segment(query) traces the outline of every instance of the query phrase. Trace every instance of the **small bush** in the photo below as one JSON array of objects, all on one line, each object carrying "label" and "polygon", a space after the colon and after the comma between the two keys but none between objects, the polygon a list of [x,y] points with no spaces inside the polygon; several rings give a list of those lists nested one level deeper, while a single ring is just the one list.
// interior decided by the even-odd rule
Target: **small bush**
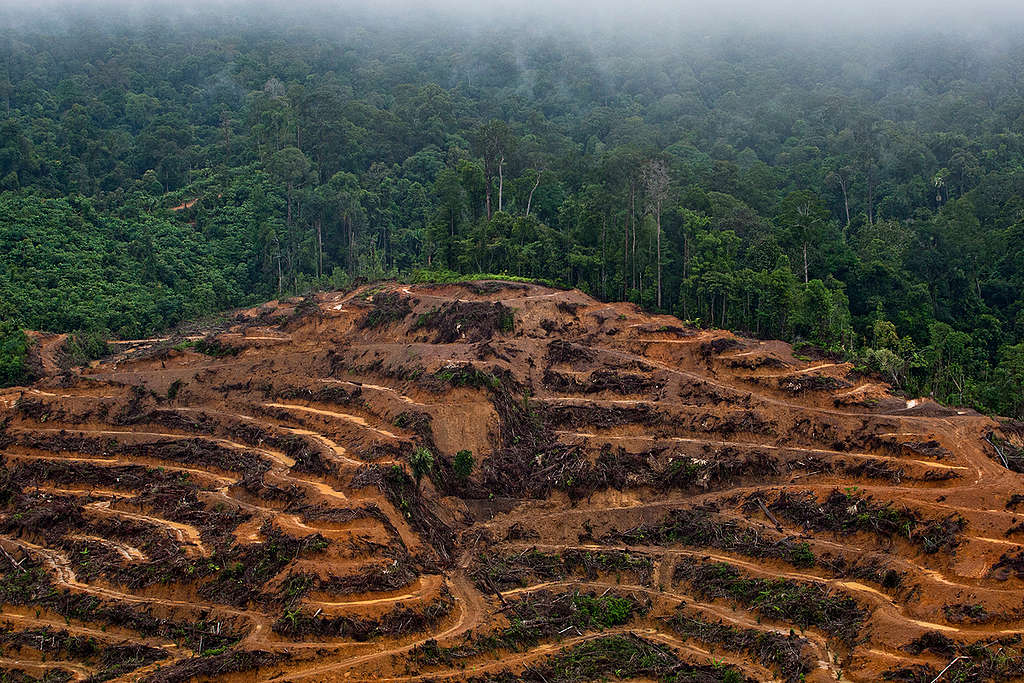
[{"label": "small bush", "polygon": [[461,450],[456,453],[453,463],[453,469],[455,474],[458,478],[463,480],[468,479],[472,472],[474,465],[474,459],[472,453],[468,450]]},{"label": "small bush", "polygon": [[435,464],[434,457],[430,450],[423,447],[417,447],[409,457],[409,460],[413,475],[418,488],[423,477],[431,472]]}]

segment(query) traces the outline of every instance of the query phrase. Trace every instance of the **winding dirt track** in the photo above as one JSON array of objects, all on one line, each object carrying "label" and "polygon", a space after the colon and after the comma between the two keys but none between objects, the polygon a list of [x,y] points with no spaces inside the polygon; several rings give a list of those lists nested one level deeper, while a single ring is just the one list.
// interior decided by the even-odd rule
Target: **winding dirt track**
[{"label": "winding dirt track", "polygon": [[[785,344],[742,339],[725,332],[683,329],[675,318],[644,315],[631,305],[599,303],[578,292],[487,281],[470,285],[369,287],[242,310],[218,341],[232,352],[221,358],[172,349],[181,337],[122,341],[120,355],[66,377],[0,393],[0,438],[4,487],[0,520],[3,615],[4,670],[132,680],[366,680],[469,679],[540,671],[551,656],[610,636],[633,634],[711,673],[732,667],[751,680],[873,681],[911,665],[929,681],[971,642],[993,647],[1024,674],[1018,641],[1024,630],[1024,527],[1011,496],[1021,491],[1021,475],[1004,469],[986,435],[1005,436],[1002,425],[984,416],[891,396],[879,379],[858,377],[836,359],[799,362]],[[514,646],[481,645],[504,637],[518,604],[568,593],[620,596],[634,606],[624,623],[561,625]],[[747,581],[786,581],[784,589],[856,606],[859,618],[841,638],[834,622],[787,611],[766,583],[756,599],[711,591],[690,572],[707,565]],[[681,617],[772,637],[801,653],[787,668],[742,646],[680,629]],[[39,629],[95,639],[92,652],[51,649]],[[417,446],[433,452],[433,467],[419,483],[410,476],[409,456]],[[471,449],[475,465],[468,479],[453,473],[454,455]],[[910,647],[925,634],[956,640],[945,649]],[[118,661],[125,644],[149,647],[145,657]],[[436,645],[460,653],[447,663],[423,654]],[[1009,669],[981,670],[981,680],[1012,680]],[[60,338],[44,337],[51,357]],[[95,598],[86,610],[75,596]]]}]

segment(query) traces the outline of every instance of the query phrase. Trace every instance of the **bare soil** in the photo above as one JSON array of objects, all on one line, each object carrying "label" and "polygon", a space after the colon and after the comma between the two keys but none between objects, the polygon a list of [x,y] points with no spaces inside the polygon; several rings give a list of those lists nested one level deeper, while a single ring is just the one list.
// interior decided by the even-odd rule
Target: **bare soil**
[{"label": "bare soil", "polygon": [[235,313],[227,325],[182,336],[120,342],[118,355],[84,368],[60,369],[53,356],[59,337],[38,336],[38,383],[0,393],[0,666],[10,680],[236,681],[425,680],[931,681],[944,670],[948,680],[1019,681],[1024,673],[1024,475],[1021,425],[891,395],[885,385],[830,357],[800,362],[787,345],[685,327],[674,318],[534,285],[489,281],[457,285],[381,285],[282,301]]}]

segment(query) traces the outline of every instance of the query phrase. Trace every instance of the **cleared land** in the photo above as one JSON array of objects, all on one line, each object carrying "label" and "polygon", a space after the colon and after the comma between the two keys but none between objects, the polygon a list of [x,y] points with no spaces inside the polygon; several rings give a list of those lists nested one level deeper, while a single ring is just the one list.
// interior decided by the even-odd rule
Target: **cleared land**
[{"label": "cleared land", "polygon": [[[675,318],[644,315],[629,304],[602,304],[578,292],[501,281],[438,286],[383,285],[247,309],[205,337],[127,342],[115,358],[91,367],[52,375],[31,388],[0,392],[0,666],[11,680],[481,680],[576,681],[609,678],[690,681],[931,681],[948,665],[947,680],[1017,680],[1024,676],[1024,533],[1021,426],[890,395],[883,384],[831,359],[799,360],[786,345],[685,328]],[[411,468],[411,455],[422,447],[433,462]]]}]

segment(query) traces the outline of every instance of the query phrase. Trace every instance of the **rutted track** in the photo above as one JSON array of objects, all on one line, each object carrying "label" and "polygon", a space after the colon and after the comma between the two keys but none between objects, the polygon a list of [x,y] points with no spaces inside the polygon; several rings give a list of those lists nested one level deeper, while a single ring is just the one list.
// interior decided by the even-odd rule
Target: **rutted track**
[{"label": "rutted track", "polygon": [[[1021,476],[1003,468],[985,437],[1001,426],[986,417],[893,397],[877,379],[853,377],[847,364],[827,359],[802,364],[783,344],[739,339],[727,333],[684,329],[676,320],[533,285],[484,282],[430,287],[384,286],[272,304],[240,313],[218,338],[227,358],[174,349],[175,338],[124,341],[120,355],[74,375],[0,393],[2,600],[10,614],[5,633],[25,644],[6,651],[2,666],[31,673],[58,668],[79,679],[102,673],[126,642],[149,648],[147,656],[120,662],[122,680],[171,680],[185,673],[281,680],[462,679],[542,667],[548,657],[629,633],[694,667],[715,661],[753,680],[875,680],[905,661],[932,678],[960,652],[969,657],[956,666],[981,666],[987,648],[999,648],[1003,669],[975,669],[984,681],[1024,671],[1018,640],[1024,632],[1024,526],[1015,509]],[[46,634],[58,628],[97,640],[94,654],[48,659]],[[420,447],[434,459],[417,482],[409,458]],[[466,447],[475,463],[467,477],[455,455]],[[925,635],[952,645],[914,647]],[[857,618],[838,617],[833,602]]]}]

